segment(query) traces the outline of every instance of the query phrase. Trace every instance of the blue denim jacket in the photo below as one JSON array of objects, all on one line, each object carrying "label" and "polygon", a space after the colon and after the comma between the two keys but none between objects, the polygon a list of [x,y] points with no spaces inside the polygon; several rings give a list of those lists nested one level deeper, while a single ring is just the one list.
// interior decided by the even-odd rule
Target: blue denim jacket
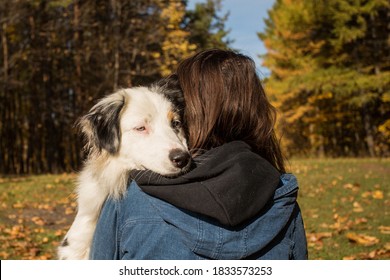
[{"label": "blue denim jacket", "polygon": [[91,251],[90,259],[219,259],[307,259],[307,244],[300,210],[296,200],[298,189],[297,179],[291,174],[283,174],[280,179],[280,185],[276,190],[272,202],[258,215],[242,225],[232,227],[224,226],[213,219],[174,206],[164,201],[144,193],[134,181],[130,185],[124,198],[119,201],[107,200],[102,210],[95,233]]}]

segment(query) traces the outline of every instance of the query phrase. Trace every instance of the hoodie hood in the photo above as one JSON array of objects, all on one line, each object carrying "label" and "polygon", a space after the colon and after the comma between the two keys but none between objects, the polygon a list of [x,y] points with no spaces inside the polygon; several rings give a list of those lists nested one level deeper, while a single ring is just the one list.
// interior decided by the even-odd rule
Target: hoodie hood
[{"label": "hoodie hood", "polygon": [[237,226],[246,222],[261,212],[274,195],[275,191],[280,184],[280,173],[267,161],[251,150],[250,146],[241,141],[234,141],[208,151],[194,159],[194,168],[189,172],[177,178],[167,178],[150,171],[132,171],[130,175],[145,193],[165,201],[177,207],[215,219],[224,226]]}]

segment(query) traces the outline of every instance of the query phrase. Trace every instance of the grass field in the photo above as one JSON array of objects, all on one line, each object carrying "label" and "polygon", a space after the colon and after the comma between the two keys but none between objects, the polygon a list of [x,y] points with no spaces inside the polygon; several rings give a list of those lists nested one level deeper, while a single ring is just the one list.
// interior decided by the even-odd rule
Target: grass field
[{"label": "grass field", "polygon": [[[310,259],[390,259],[390,221],[389,217],[390,195],[390,159],[297,159],[290,162],[290,169],[298,178],[300,186],[299,201],[302,211],[307,234]],[[55,259],[55,249],[74,218],[76,206],[73,191],[74,174],[17,177],[0,177],[0,259]]]}]

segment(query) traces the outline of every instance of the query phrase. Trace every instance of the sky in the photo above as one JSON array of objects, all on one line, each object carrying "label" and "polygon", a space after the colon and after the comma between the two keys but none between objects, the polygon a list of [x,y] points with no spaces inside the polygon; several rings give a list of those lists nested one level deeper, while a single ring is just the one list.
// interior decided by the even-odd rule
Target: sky
[{"label": "sky", "polygon": [[[263,31],[265,27],[264,18],[268,17],[267,11],[273,6],[275,0],[222,0],[222,8],[221,15],[227,14],[228,10],[230,14],[226,23],[226,29],[230,31],[228,37],[234,41],[231,46],[242,53],[251,57],[255,61],[260,77],[269,75],[269,70],[261,65],[261,60],[258,56],[267,52],[260,39],[258,38],[257,33]],[[206,2],[203,0],[189,0],[188,5],[190,9],[194,7],[195,3]]]}]

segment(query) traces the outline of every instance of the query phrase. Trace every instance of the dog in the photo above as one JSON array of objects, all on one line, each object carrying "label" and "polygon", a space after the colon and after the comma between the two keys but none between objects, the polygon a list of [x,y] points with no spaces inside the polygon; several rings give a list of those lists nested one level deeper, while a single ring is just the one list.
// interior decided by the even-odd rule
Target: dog
[{"label": "dog", "polygon": [[183,122],[184,99],[177,80],[172,75],[146,87],[139,87],[122,89],[104,98],[99,102],[83,117],[79,120],[78,125],[86,143],[84,148],[88,155],[77,181],[77,198],[78,210],[74,221],[58,249],[58,259],[88,259],[91,245],[96,225],[102,206],[107,198],[120,199],[126,191],[129,179],[129,172],[133,170],[150,170],[163,176],[177,176],[188,171],[191,162],[191,158],[187,145],[186,134]]}]

